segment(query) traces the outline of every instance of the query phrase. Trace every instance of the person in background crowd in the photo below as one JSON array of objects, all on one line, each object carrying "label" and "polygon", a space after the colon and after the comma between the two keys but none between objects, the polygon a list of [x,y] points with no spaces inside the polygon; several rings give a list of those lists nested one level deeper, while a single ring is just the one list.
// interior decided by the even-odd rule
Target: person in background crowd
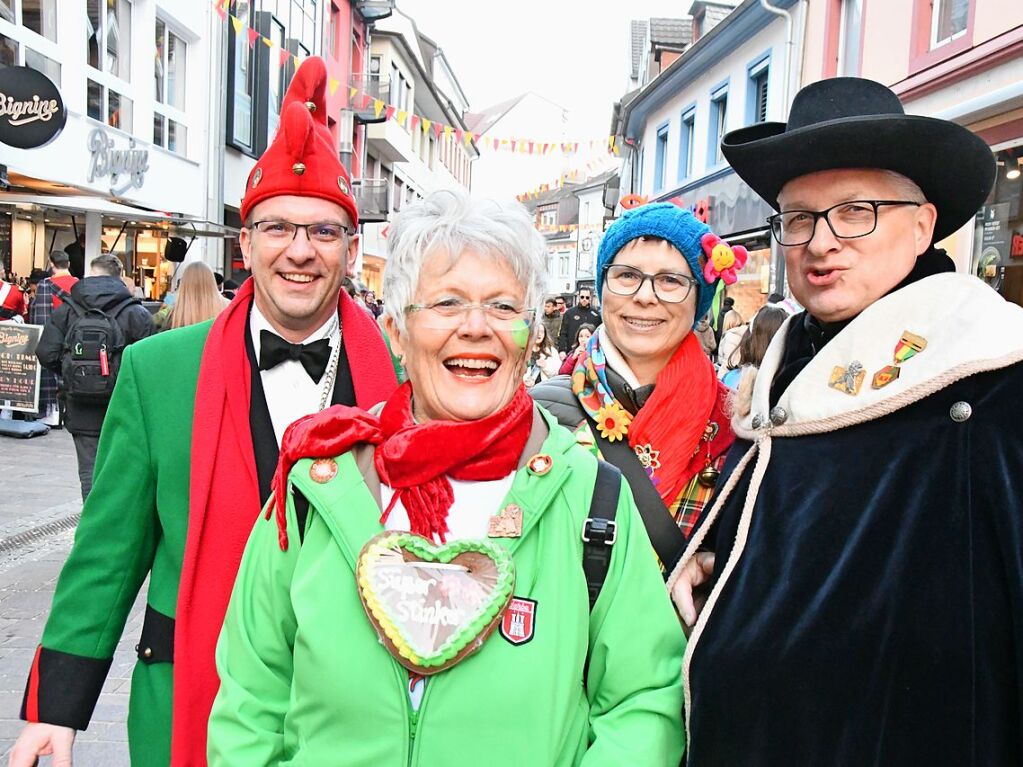
[{"label": "person in background crowd", "polygon": [[541,322],[537,325],[534,335],[533,345],[524,376],[523,382],[528,387],[557,375],[559,371],[560,360],[551,338],[547,333],[545,325]]},{"label": "person in background crowd", "polygon": [[371,313],[375,319],[380,317],[382,311],[380,307],[378,306],[375,294],[371,289],[364,292],[364,300]]},{"label": "person in background crowd", "polygon": [[233,300],[239,287],[238,283],[231,279],[225,279],[223,287],[223,296],[229,300]]},{"label": "person in background crowd", "polygon": [[693,331],[697,336],[704,352],[710,359],[714,360],[717,347],[717,342],[713,328],[711,326],[710,317],[709,313],[701,317]]},{"label": "person in background crowd", "polygon": [[558,309],[555,297],[549,296],[545,299],[544,306],[544,311],[541,320],[546,330],[546,334],[552,341],[556,345],[560,332],[562,321],[562,314]]},{"label": "person in background crowd", "polygon": [[711,324],[714,330],[716,344],[720,344],[721,337],[724,331],[724,319],[732,310],[734,306],[734,298],[726,294],[722,298],[716,314],[712,312],[712,320]]},{"label": "person in background crowd", "polygon": [[740,313],[733,308],[722,318],[722,331],[717,351],[717,364],[720,369],[727,369],[731,359],[738,346],[743,334],[746,330],[747,326]]},{"label": "person in background crowd", "polygon": [[585,352],[586,346],[596,329],[594,325],[584,324],[580,326],[575,339],[575,345],[571,353],[563,361],[558,372],[563,375],[571,375],[581,354]]},{"label": "person in background crowd", "polygon": [[49,295],[53,310],[61,305],[61,294],[69,292],[79,278],[71,274],[69,270],[69,259],[66,253],[62,251],[53,251],[50,255],[50,276],[38,283],[36,295],[38,299]]},{"label": "person in background crowd", "polygon": [[555,304],[558,311],[563,316],[567,309],[566,299],[562,296],[556,296],[555,299]]},{"label": "person in background crowd", "polygon": [[349,178],[333,149],[326,123],[327,72],[322,58],[308,57],[299,67],[285,95],[276,137],[249,174],[240,212],[243,225],[239,239],[245,266],[253,275],[217,319],[149,338],[126,349],[100,442],[93,489],[85,505],[72,548],[57,585],[52,608],[26,684],[22,715],[28,721],[12,751],[10,767],[31,767],[41,753],[52,753],[56,763],[69,763],[76,731],[87,727],[133,603],[148,576],[147,606],[129,700],[128,735],[132,767],[195,767],[204,763],[208,713],[217,689],[214,649],[245,542],[269,493],[282,435],[291,422],[335,402],[369,409],[396,389],[393,370],[376,324],[340,290],[342,277],[353,267],[358,251],[358,214]]},{"label": "person in background crowd", "polygon": [[707,257],[700,239],[711,230],[688,212],[671,203],[646,204],[626,212],[607,229],[598,248],[596,274],[603,321],[577,360],[570,379],[562,376],[532,388],[531,395],[600,457],[618,467],[627,478],[642,513],[649,538],[664,568],[670,571],[681,556],[692,527],[713,492],[720,466],[734,438],[726,414],[727,389],[717,380],[715,370],[693,332],[697,318],[708,313],[718,275],[709,283],[701,261]]},{"label": "person in background crowd", "polygon": [[597,328],[601,323],[601,316],[591,307],[592,293],[591,288],[583,288],[578,291],[578,301],[576,306],[566,311],[564,315],[558,339],[557,347],[562,360],[571,352],[577,336],[579,327],[583,324],[590,324]]},{"label": "person in background crowd", "polygon": [[[831,78],[809,84],[795,95],[787,123],[765,122],[725,134],[721,149],[734,171],[777,212],[769,218],[773,238],[782,247],[790,290],[806,311],[789,318],[770,345],[750,390],[752,398],[732,422],[739,439],[728,460],[720,491],[669,582],[686,624],[694,624],[684,662],[689,765],[1019,765],[1023,760],[1023,412],[1023,308],[1008,302],[978,278],[956,271],[952,259],[934,245],[972,222],[993,186],[996,161],[984,139],[958,123],[905,113],[898,96],[880,83],[858,78]],[[692,600],[696,583],[703,583],[704,606]]]},{"label": "person in background crowd", "polygon": [[[69,257],[64,251],[55,251],[50,254],[50,274],[37,281],[33,298],[29,306],[28,323],[43,326],[47,325],[53,312],[61,303],[61,294],[66,294],[79,279],[69,272]],[[54,428],[60,424],[60,417],[58,397],[58,373],[47,368],[40,371],[40,386],[39,405],[40,421]]]},{"label": "person in background crowd", "polygon": [[64,250],[68,257],[68,267],[72,275],[81,280],[85,275],[85,234],[83,233],[78,235],[74,241],[66,246]]},{"label": "person in background crowd", "polygon": [[218,271],[214,272],[214,277],[216,288],[218,293],[222,294],[224,289],[224,278],[223,274]]},{"label": "person in background crowd", "polygon": [[23,323],[27,310],[27,306],[24,293],[16,284],[7,281],[6,268],[4,263],[0,260],[0,320],[11,320]]},{"label": "person in background crowd", "polygon": [[[544,282],[544,241],[521,205],[471,201],[464,192],[440,191],[403,210],[391,228],[384,286],[390,342],[404,356],[410,379],[373,414],[337,407],[295,424],[287,435],[277,476],[273,515],[255,522],[216,652],[220,686],[209,724],[209,767],[297,764],[456,767],[593,766],[678,767],[683,751],[679,665],[684,639],[649,549],[633,500],[613,469],[602,466],[528,399],[521,382]],[[372,587],[357,588],[354,556],[373,535],[406,531],[450,546],[487,547],[514,576],[515,603],[501,617],[502,630],[479,640],[475,628],[452,641],[480,648],[472,656],[428,677],[409,672],[378,636],[363,609],[360,593],[372,599]],[[606,575],[600,595],[592,603],[583,576],[581,537],[594,497],[613,514],[617,528]],[[474,588],[446,592],[454,611],[477,615]],[[602,496],[596,493],[601,474],[616,483]],[[518,737],[508,737],[511,712]],[[423,659],[437,670],[440,659]]]},{"label": "person in background crowd", "polygon": [[[783,307],[769,304],[761,308],[748,325],[744,327],[739,343],[735,349],[729,356],[727,363],[719,372],[722,382],[732,390],[739,389],[741,377],[745,371],[758,369],[769,345],[774,336],[789,315]],[[744,398],[740,396],[738,400],[742,402]],[[744,399],[748,402],[748,396]]]},{"label": "person in background crowd", "polygon": [[229,303],[218,291],[215,279],[215,273],[204,262],[194,261],[184,267],[178,287],[175,301],[163,325],[163,329],[174,329],[203,322],[216,317]]},{"label": "person in background crowd", "polygon": [[[61,373],[66,355],[73,353],[69,348],[70,331],[78,318],[96,316],[92,312],[102,312],[119,326],[124,347],[149,336],[156,331],[150,314],[128,291],[121,280],[122,262],[114,255],[104,254],[94,258],[90,265],[90,275],[82,280],[76,280],[69,293],[70,299],[54,310],[42,333],[36,352],[41,365],[56,374]],[[109,398],[76,396],[68,380],[63,381],[66,415],[65,426],[72,435],[75,446],[83,501],[87,498],[91,490],[100,432],[109,404]],[[115,375],[123,348],[108,348],[106,358],[107,372],[97,371],[100,376]]]}]

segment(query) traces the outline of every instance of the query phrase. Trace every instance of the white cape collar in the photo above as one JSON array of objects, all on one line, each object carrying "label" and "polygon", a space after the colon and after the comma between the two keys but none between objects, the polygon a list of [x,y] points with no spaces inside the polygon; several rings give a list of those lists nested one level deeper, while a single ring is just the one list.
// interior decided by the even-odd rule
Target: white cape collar
[{"label": "white cape collar", "polygon": [[[1023,359],[1023,308],[1006,301],[982,281],[965,274],[945,273],[921,279],[873,303],[843,329],[799,373],[771,409],[769,402],[770,387],[783,359],[787,331],[801,316],[790,317],[776,334],[765,355],[754,386],[750,413],[732,420],[737,435],[751,440],[770,432],[771,436],[791,436],[829,431],[887,415],[968,376],[1005,367]],[[872,388],[872,377],[885,366],[893,365],[896,346],[906,331],[926,339],[926,348],[899,365],[899,377],[882,388]],[[859,362],[865,374],[855,396],[828,386],[836,367],[847,371],[852,362]]]}]

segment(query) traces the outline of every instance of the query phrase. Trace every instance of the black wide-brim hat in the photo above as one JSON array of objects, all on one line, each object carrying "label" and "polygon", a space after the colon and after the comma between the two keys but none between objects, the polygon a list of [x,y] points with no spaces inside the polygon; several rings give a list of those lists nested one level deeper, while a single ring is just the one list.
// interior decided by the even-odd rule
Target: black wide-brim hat
[{"label": "black wide-brim hat", "polygon": [[774,209],[779,211],[778,194],[788,181],[817,171],[847,168],[887,169],[900,173],[915,182],[938,211],[933,240],[940,240],[956,231],[974,215],[986,199],[994,182],[995,164],[993,153],[983,140],[965,128],[953,122],[922,116],[906,115],[897,96],[882,84],[863,78],[833,78],[812,83],[799,91],[793,101],[787,123],[767,122],[726,133],[720,148],[735,172]]}]

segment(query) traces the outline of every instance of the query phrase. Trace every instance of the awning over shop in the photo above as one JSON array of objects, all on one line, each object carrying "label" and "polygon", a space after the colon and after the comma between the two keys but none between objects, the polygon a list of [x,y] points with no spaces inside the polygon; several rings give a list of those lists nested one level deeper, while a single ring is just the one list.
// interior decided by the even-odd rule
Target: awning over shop
[{"label": "awning over shop", "polygon": [[6,208],[13,212],[42,213],[50,218],[50,223],[71,225],[71,217],[87,213],[99,213],[106,221],[140,229],[162,229],[172,234],[233,238],[240,234],[238,229],[218,223],[176,213],[150,210],[97,197],[82,195],[52,195],[9,193],[0,193],[0,208]]}]

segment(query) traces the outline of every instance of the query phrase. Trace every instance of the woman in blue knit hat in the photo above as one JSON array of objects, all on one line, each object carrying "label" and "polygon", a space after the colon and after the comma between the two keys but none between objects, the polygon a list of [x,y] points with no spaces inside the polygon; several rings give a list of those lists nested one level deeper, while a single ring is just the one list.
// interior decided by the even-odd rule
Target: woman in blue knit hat
[{"label": "woman in blue knit hat", "polygon": [[671,203],[655,203],[628,211],[607,230],[598,249],[596,287],[601,299],[602,324],[578,360],[570,377],[561,376],[531,389],[531,394],[601,457],[618,467],[628,480],[641,511],[652,543],[664,567],[670,572],[713,489],[725,454],[734,439],[725,407],[728,390],[720,383],[692,328],[710,307],[718,277],[734,283],[735,270],[745,263],[747,253],[741,248],[730,248],[689,212]]}]

